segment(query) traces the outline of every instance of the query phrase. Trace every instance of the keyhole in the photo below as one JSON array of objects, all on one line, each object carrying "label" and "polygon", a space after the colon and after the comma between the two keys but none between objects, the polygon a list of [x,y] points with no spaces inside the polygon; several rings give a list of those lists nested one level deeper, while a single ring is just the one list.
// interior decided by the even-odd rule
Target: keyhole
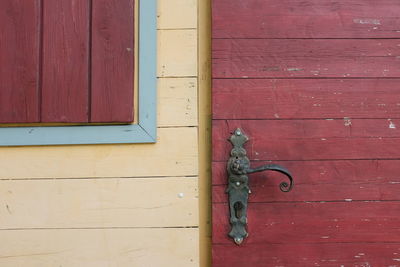
[{"label": "keyhole", "polygon": [[235,217],[238,219],[242,217],[243,210],[243,206],[242,202],[235,202],[234,207],[235,213]]}]

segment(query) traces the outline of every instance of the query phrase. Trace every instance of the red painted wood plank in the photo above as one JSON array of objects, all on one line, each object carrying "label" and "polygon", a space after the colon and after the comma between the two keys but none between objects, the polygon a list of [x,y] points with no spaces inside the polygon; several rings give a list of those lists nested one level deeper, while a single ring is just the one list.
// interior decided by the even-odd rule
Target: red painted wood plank
[{"label": "red painted wood plank", "polygon": [[399,16],[400,8],[397,0],[340,0],[336,1],[324,0],[307,0],[303,1],[293,0],[250,0],[246,1],[236,0],[219,0],[213,2],[213,38],[220,38],[400,38],[400,20]]},{"label": "red painted wood plank", "polygon": [[[302,201],[342,201],[346,200],[361,201],[368,199],[375,201],[387,201],[396,199],[398,196],[400,188],[399,181],[394,184],[371,183],[365,184],[349,184],[349,183],[341,185],[335,184],[311,185],[296,185],[296,190],[289,194],[284,194],[278,189],[279,185],[275,180],[279,181],[279,182],[284,181],[284,177],[279,180],[276,177],[274,180],[271,180],[265,185],[255,185],[251,184],[250,188],[252,193],[249,198],[249,203],[270,202],[289,202],[293,201],[297,202]],[[225,194],[226,186],[213,186],[213,203],[224,203],[228,201],[228,195]]]},{"label": "red painted wood plank", "polygon": [[300,77],[318,78],[325,77],[348,77],[400,77],[400,68],[398,68],[400,61],[400,41],[389,39],[366,39],[349,40],[345,39],[337,40],[319,39],[272,40],[260,39],[215,39],[213,43],[213,78],[251,78]]},{"label": "red painted wood plank", "polygon": [[315,160],[338,159],[399,159],[400,139],[396,125],[400,123],[396,120],[345,120],[265,120],[213,121],[213,161],[227,161],[232,146],[227,140],[233,130],[239,127],[251,138],[246,147],[249,157],[253,160]]},{"label": "red painted wood plank", "polygon": [[356,118],[400,118],[400,110],[399,79],[213,79],[213,119],[266,119],[339,118],[347,117]]},{"label": "red painted wood plank", "polygon": [[[361,202],[328,202],[322,203],[318,202],[282,203],[251,203],[248,207],[248,225],[249,236],[245,244],[293,243],[301,243],[362,242],[400,242],[400,219],[398,215],[400,211],[400,202],[378,202],[365,201]],[[213,203],[213,243],[220,244],[231,244],[232,240],[227,235],[230,229],[229,220],[229,210],[227,204]]]},{"label": "red painted wood plank", "polygon": [[38,86],[39,54],[40,1],[36,0],[2,0],[0,3],[0,65],[0,123],[39,122]]},{"label": "red painted wood plank", "polygon": [[91,104],[91,122],[133,122],[134,58],[134,0],[98,0],[93,1],[92,48],[92,81]]},{"label": "red painted wood plank", "polygon": [[[295,190],[289,193],[282,193],[279,189],[279,183],[285,181],[286,177],[281,174],[274,172],[267,172],[252,174],[250,176],[250,185],[252,193],[249,199],[250,202],[271,202],[294,201],[342,201],[351,199],[354,200],[398,200],[400,188],[400,160],[371,160],[349,161],[309,161],[275,162],[288,168],[293,174],[295,181]],[[213,165],[213,202],[227,202],[228,196],[225,192],[227,180],[226,167],[226,162],[214,162]],[[256,167],[265,164],[270,164],[270,162],[252,162],[252,166]]]},{"label": "red painted wood plank", "polygon": [[[296,189],[289,193],[282,193],[279,189],[279,183],[286,180],[284,177],[274,177],[270,174],[266,174],[260,181],[254,182],[257,178],[251,177],[250,184],[251,192],[249,199],[249,203],[271,202],[284,202],[319,201],[346,201],[344,200],[361,201],[367,200],[382,201],[397,200],[400,189],[400,182],[397,178],[395,182],[385,183],[357,183],[329,184],[296,184]],[[213,203],[226,203],[229,195],[225,194],[226,186],[222,185],[217,185],[212,188]],[[305,177],[296,176],[296,181],[301,180]]]},{"label": "red painted wood plank", "polygon": [[90,13],[88,0],[44,0],[43,3],[43,63],[42,106],[42,122],[88,122],[88,81],[89,37]]},{"label": "red painted wood plank", "polygon": [[[296,187],[301,185],[308,186],[314,185],[317,187],[324,185],[334,185],[357,184],[364,186],[361,184],[384,184],[388,186],[396,184],[400,182],[400,160],[328,160],[326,161],[275,161],[273,162],[284,166],[290,170],[295,177]],[[273,172],[263,172],[261,173],[255,173],[250,175],[251,179],[250,182],[252,186],[267,186],[279,183],[283,178],[280,174]],[[213,185],[226,185],[227,181],[226,166],[226,162],[212,162],[213,181]],[[251,161],[252,166],[257,167],[266,164],[270,164],[270,161]]]},{"label": "red painted wood plank", "polygon": [[400,256],[400,243],[339,243],[295,244],[286,243],[284,244],[274,244],[268,243],[237,246],[233,243],[229,244],[213,244],[213,267],[226,267],[224,266],[237,267],[249,266],[256,267],[301,267],[320,266],[329,267],[352,266],[356,267],[387,266],[399,266]]}]

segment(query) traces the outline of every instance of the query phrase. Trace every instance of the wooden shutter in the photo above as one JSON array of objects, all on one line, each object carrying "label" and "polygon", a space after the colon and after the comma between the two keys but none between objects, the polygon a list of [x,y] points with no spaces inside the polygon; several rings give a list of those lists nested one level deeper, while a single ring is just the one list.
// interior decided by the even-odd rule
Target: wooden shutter
[{"label": "wooden shutter", "polygon": [[106,122],[133,122],[134,53],[134,0],[0,0],[0,62],[1,66],[0,75],[0,123],[66,122],[71,123]]}]

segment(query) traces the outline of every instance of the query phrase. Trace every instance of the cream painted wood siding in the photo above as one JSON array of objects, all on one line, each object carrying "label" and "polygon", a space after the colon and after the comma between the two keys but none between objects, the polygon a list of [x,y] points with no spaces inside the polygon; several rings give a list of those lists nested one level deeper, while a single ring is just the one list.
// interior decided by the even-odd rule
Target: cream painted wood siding
[{"label": "cream painted wood siding", "polygon": [[198,162],[198,100],[197,93],[198,79],[197,48],[198,44],[197,23],[197,0],[159,0],[158,17],[158,136],[157,144],[61,146],[21,147],[0,147],[0,267],[169,267],[199,267]]}]

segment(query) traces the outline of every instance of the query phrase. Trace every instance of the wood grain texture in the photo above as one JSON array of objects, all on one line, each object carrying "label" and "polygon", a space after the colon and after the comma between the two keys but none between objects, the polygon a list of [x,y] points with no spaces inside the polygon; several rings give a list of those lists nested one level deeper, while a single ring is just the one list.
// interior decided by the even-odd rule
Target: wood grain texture
[{"label": "wood grain texture", "polygon": [[43,58],[42,89],[41,122],[88,122],[89,64],[89,27],[90,23],[89,16],[89,0],[61,0],[59,1],[43,0],[43,35]]},{"label": "wood grain texture", "polygon": [[[400,242],[398,226],[400,222],[398,215],[400,206],[398,201],[384,202],[364,201],[360,202],[340,202],[278,203],[250,203],[248,210],[248,223],[249,237],[244,244],[293,243],[322,243],[383,242]],[[217,244],[231,244],[232,242],[227,235],[230,228],[227,218],[229,209],[227,204],[215,203],[213,207],[213,242]]]},{"label": "wood grain texture", "polygon": [[0,62],[1,66],[0,71],[0,123],[39,122],[39,52],[40,28],[40,1],[36,0],[5,0],[0,2]]},{"label": "wood grain texture", "polygon": [[[105,145],[68,146],[24,147],[0,147],[0,179],[39,178],[68,178],[91,177],[125,177],[170,176],[189,176],[198,174],[198,158],[197,129],[193,127],[158,128],[157,144]],[[51,158],[51,164],[48,163]]]},{"label": "wood grain texture", "polygon": [[[249,200],[251,202],[289,202],[294,201],[298,202],[305,201],[361,201],[365,200],[382,201],[397,200],[400,184],[400,180],[398,176],[400,169],[399,160],[352,160],[335,161],[332,160],[328,161],[295,161],[273,162],[284,166],[289,169],[295,178],[295,189],[290,193],[283,194],[279,189],[279,184],[287,178],[276,172],[268,172],[252,174],[250,180],[251,194]],[[228,197],[225,192],[227,180],[226,167],[226,163],[222,162],[213,162],[213,169],[214,177],[213,184],[213,202],[226,202]],[[251,164],[256,167],[272,162],[260,162],[256,161]]]},{"label": "wood grain texture", "polygon": [[60,228],[90,228],[113,227],[177,227],[190,226],[194,227],[198,225],[197,201],[198,197],[197,186],[197,177],[187,178],[165,177],[167,178],[143,178],[87,179],[34,180],[0,181],[0,202],[5,204],[0,208],[0,215],[2,219],[0,229]]},{"label": "wood grain texture", "polygon": [[[400,250],[400,243],[356,243],[322,243],[300,244],[277,244],[267,243],[250,246],[245,245],[240,247],[229,244],[215,244],[213,247],[214,258],[213,267],[222,267],[226,266],[237,267],[247,266],[260,267],[295,266],[303,267],[310,266],[322,266],[327,267],[350,266],[364,267],[371,266],[398,266]],[[227,254],[228,250],[232,253],[249,256],[243,257],[229,257]]]},{"label": "wood grain texture", "polygon": [[252,0],[244,2],[239,0],[213,1],[213,38],[220,38],[400,38],[399,30],[400,22],[398,15],[400,9],[396,0],[382,0],[378,1],[370,0],[341,0],[337,1],[321,0],[307,0],[303,1],[293,0]]},{"label": "wood grain texture", "polygon": [[395,39],[337,39],[333,40],[321,39],[274,39],[270,40],[262,39],[213,39],[213,78],[271,78],[280,77],[284,78],[293,77],[321,78],[332,77],[340,78],[369,77],[400,77],[399,63],[400,50],[399,41]]},{"label": "wood grain texture", "polygon": [[158,40],[157,73],[158,77],[197,77],[197,29],[180,29],[178,30],[158,30]]},{"label": "wood grain texture", "polygon": [[354,118],[399,118],[400,114],[399,79],[213,79],[213,119],[286,119],[341,118],[345,117]]},{"label": "wood grain texture", "polygon": [[[323,185],[334,186],[343,186],[347,184],[357,184],[361,187],[370,184],[376,184],[381,183],[388,191],[391,185],[396,185],[400,180],[398,176],[400,169],[399,160],[337,160],[315,161],[273,161],[279,164],[286,166],[296,177],[296,186],[308,186],[315,185],[315,190],[321,190],[317,188]],[[266,172],[262,173],[256,173],[251,175],[251,185],[262,187],[267,186],[276,185],[284,178],[281,174],[273,172]],[[212,165],[213,175],[214,173],[213,185],[227,185],[226,162],[213,162]],[[252,166],[256,167],[273,162],[269,161],[251,161]],[[303,193],[293,191],[293,194]]]},{"label": "wood grain texture", "polygon": [[91,91],[91,122],[133,122],[133,116],[134,67],[134,0],[98,0],[92,2],[92,49],[91,53],[92,59],[91,82],[92,86]]},{"label": "wood grain texture", "polygon": [[[265,174],[255,182],[255,178],[251,177],[251,189],[252,193],[249,199],[249,203],[268,202],[276,202],[285,201],[289,202],[310,201],[342,201],[346,200],[361,201],[366,200],[389,201],[398,198],[398,193],[400,189],[400,182],[398,179],[385,183],[380,181],[376,182],[368,182],[354,183],[348,182],[341,184],[296,184],[296,190],[291,194],[284,194],[279,189],[279,183],[287,180],[284,176],[274,176],[270,174]],[[218,185],[213,187],[213,201],[218,203],[227,201],[228,197],[225,193],[227,186]],[[304,178],[296,175],[296,181]]]},{"label": "wood grain texture", "polygon": [[160,78],[158,81],[158,103],[157,107],[158,119],[158,127],[183,126],[198,126],[198,115],[197,78]]},{"label": "wood grain texture", "polygon": [[[197,0],[169,0],[168,2],[164,1],[158,1],[157,24],[157,29],[168,29],[172,30],[181,29],[196,29],[198,22],[198,7]],[[180,13],[177,16],[177,10]]]},{"label": "wood grain texture", "polygon": [[198,229],[147,229],[140,228],[136,229],[77,229],[35,230],[0,231],[0,237],[2,241],[0,245],[0,266],[5,267],[14,267],[18,266],[33,267],[52,267],[57,266],[80,267],[126,267],[137,266],[156,267],[168,265],[179,267],[193,267],[198,266]]},{"label": "wood grain texture", "polygon": [[[213,267],[264,266],[285,267],[300,266],[399,266],[399,221],[396,215],[399,206],[399,167],[398,98],[399,72],[397,67],[400,54],[398,4],[395,0],[371,1],[342,0],[334,1],[257,0],[243,1],[214,0],[213,5],[213,261]],[[278,185],[286,178],[278,173],[268,172],[249,175],[251,191],[248,209],[248,226],[249,236],[239,248],[227,236],[230,229],[228,199],[225,192],[227,176],[226,165],[232,145],[226,140],[238,126],[251,138],[245,146],[253,167],[273,163],[287,167],[294,176],[295,186],[291,193],[280,193]]]},{"label": "wood grain texture", "polygon": [[345,119],[341,120],[261,120],[213,121],[213,161],[227,161],[232,146],[226,139],[236,127],[244,129],[245,133],[252,138],[246,146],[249,157],[253,160],[316,160],[339,159],[399,159],[398,153],[400,137],[396,126],[400,121],[384,119],[378,120],[358,120]]}]

